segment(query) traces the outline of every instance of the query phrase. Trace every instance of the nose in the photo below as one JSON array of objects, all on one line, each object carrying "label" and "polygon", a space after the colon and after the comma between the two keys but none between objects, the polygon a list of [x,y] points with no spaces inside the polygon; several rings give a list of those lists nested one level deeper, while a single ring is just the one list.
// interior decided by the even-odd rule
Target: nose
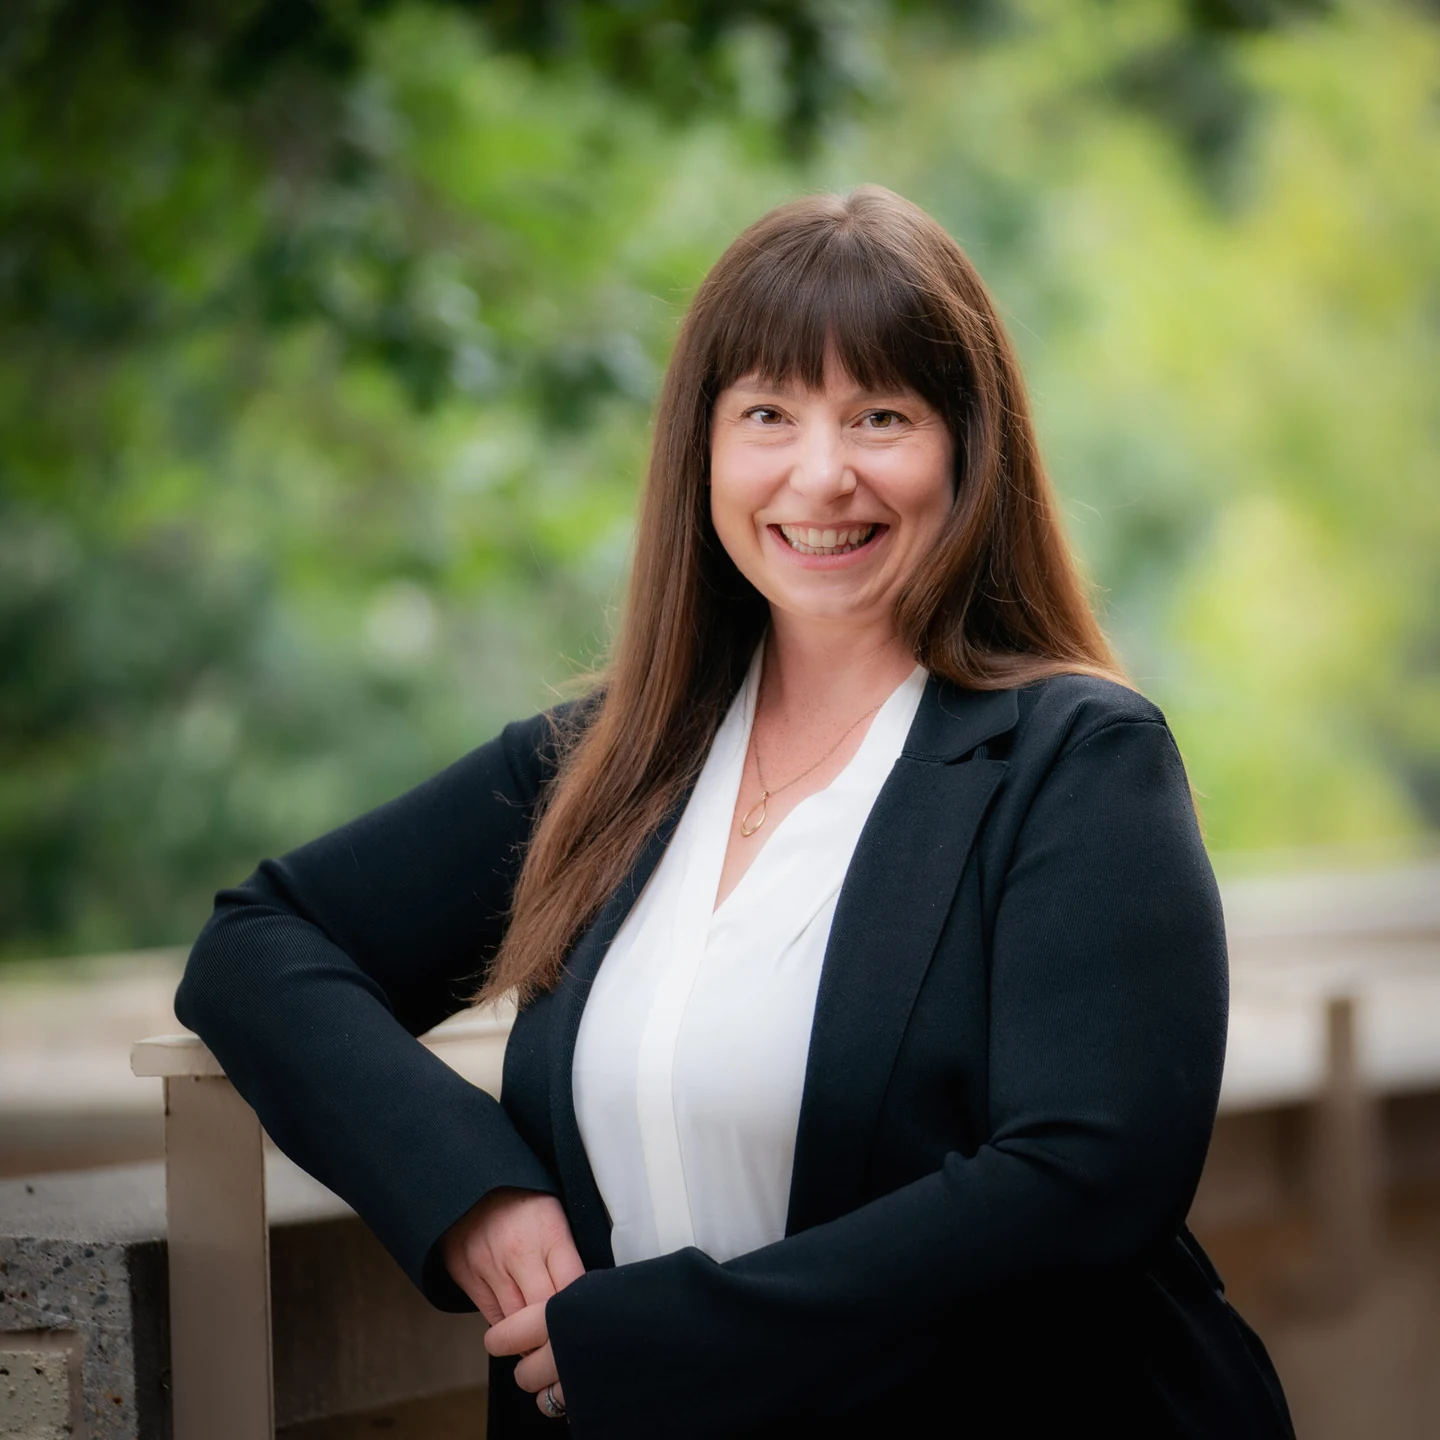
[{"label": "nose", "polygon": [[843,437],[834,423],[816,423],[803,427],[799,445],[789,479],[790,487],[816,504],[822,504],[851,493],[855,489],[857,481]]}]

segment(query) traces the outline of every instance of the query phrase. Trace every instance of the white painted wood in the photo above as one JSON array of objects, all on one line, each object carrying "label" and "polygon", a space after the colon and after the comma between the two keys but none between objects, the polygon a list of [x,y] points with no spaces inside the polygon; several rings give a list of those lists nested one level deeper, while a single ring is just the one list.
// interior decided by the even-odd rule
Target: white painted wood
[{"label": "white painted wood", "polygon": [[[419,1039],[468,1078],[472,1070],[489,1082],[481,1086],[497,1095],[504,1048],[514,1016],[513,1011],[496,1014],[466,1015],[444,1022]],[[223,1068],[198,1036],[187,1033],[155,1035],[134,1042],[131,1051],[131,1071],[138,1077],[223,1076]]]},{"label": "white painted wood", "polygon": [[254,1113],[225,1077],[209,1074],[166,1077],[166,1188],[174,1440],[274,1440],[274,1398],[270,1304],[269,1250],[262,1129]]},{"label": "white painted wood", "polygon": [[192,1034],[182,1033],[148,1037],[134,1043],[131,1053],[131,1072],[140,1077],[223,1076],[224,1072],[218,1061],[199,1038]]},{"label": "white painted wood", "polygon": [[[264,1136],[256,1115],[224,1076],[218,1060],[197,1036],[182,1033],[149,1037],[132,1046],[131,1069],[136,1076],[162,1077],[165,1097],[167,1223],[170,1279],[172,1392],[175,1440],[274,1440],[274,1377]],[[504,1051],[514,1011],[456,1016],[420,1041],[482,1089],[499,1095]]]}]

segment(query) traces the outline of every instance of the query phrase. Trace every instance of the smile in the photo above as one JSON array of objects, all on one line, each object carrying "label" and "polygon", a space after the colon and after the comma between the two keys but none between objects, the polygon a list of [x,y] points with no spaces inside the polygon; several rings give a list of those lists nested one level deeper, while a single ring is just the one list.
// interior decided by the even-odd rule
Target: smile
[{"label": "smile", "polygon": [[882,527],[876,524],[835,528],[820,528],[789,524],[780,524],[773,527],[791,548],[801,554],[824,556],[847,554],[867,544]]}]

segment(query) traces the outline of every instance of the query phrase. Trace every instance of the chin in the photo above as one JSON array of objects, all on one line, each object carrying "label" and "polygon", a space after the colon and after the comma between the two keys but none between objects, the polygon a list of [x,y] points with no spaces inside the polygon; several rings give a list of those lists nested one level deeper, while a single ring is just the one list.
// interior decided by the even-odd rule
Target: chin
[{"label": "chin", "polygon": [[872,602],[857,601],[852,604],[836,603],[833,596],[822,602],[817,602],[816,597],[787,592],[767,594],[771,607],[781,611],[795,621],[827,625],[848,624],[858,628],[872,627],[879,617],[880,609]]}]

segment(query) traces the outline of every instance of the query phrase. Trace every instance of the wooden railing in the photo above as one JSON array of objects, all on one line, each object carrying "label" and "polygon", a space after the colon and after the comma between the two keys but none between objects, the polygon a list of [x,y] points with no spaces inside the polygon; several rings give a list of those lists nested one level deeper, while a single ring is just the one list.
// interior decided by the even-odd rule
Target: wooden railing
[{"label": "wooden railing", "polygon": [[[173,1440],[274,1440],[275,1412],[269,1249],[263,1134],[257,1116],[228,1081],[216,1059],[196,1036],[186,1034],[150,1037],[134,1044],[131,1063],[134,1075],[162,1078],[164,1090]],[[421,1042],[470,1080],[498,1097],[509,1020],[488,1018],[455,1020],[431,1031]]]}]

